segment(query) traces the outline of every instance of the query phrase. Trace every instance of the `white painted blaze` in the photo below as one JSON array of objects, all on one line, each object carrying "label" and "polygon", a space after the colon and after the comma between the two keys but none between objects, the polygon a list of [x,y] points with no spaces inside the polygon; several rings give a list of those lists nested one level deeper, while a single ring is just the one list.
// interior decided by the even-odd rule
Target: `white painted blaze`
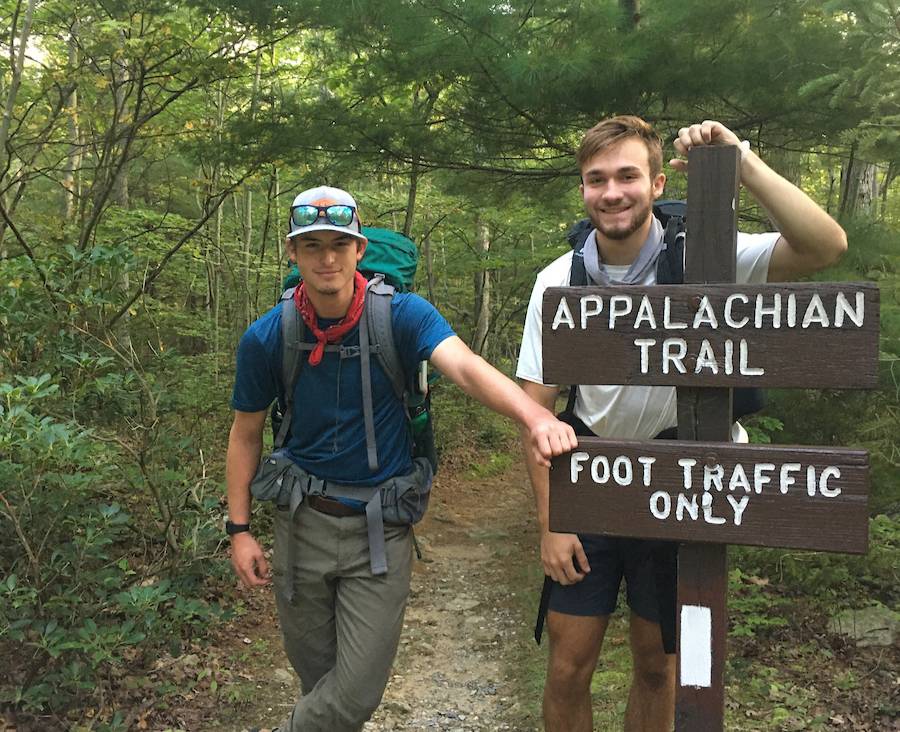
[{"label": "white painted blaze", "polygon": [[711,611],[709,607],[692,605],[682,605],[681,610],[680,647],[680,684],[684,687],[711,687],[712,643]]}]

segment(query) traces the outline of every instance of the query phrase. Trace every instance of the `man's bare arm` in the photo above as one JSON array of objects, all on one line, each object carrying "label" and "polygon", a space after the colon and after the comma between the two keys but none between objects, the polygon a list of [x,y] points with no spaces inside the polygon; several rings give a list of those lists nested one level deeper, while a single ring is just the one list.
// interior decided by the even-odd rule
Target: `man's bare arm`
[{"label": "man's bare arm", "polygon": [[548,410],[527,397],[515,383],[469,349],[456,335],[444,340],[434,349],[430,361],[444,375],[473,397],[491,409],[517,421],[527,433],[527,444],[526,451],[537,464],[548,466],[551,457],[574,449],[578,444],[572,427],[560,421]]},{"label": "man's bare arm", "polygon": [[[226,482],[229,518],[233,523],[240,524],[250,523],[251,507],[250,484],[258,468],[262,447],[262,437],[267,411],[245,412],[236,411],[230,433],[226,458]],[[261,547],[250,532],[242,532],[231,537],[232,553],[232,563],[241,581],[248,587],[264,585],[269,583],[269,568]]]},{"label": "man's bare arm", "polygon": [[[581,543],[575,534],[556,533],[549,531],[549,471],[547,467],[535,462],[526,446],[525,453],[527,467],[534,494],[541,539],[541,558],[545,574],[564,585],[573,584],[583,579],[590,568]],[[523,391],[537,403],[549,410],[553,410],[558,392],[558,387],[520,380]],[[582,572],[577,571],[573,563],[573,556]],[[523,431],[523,444],[527,437]]]},{"label": "man's bare arm", "polygon": [[[742,152],[741,175],[742,183],[771,217],[781,235],[776,244],[769,263],[768,281],[785,281],[820,270],[835,263],[847,249],[847,236],[839,224],[801,190],[773,170],[752,151],[746,150]],[[674,144],[677,153],[685,156],[692,147],[704,145],[741,145],[737,136],[722,124],[712,120],[681,128]],[[669,164],[683,172],[687,170],[686,160],[674,159]]]}]

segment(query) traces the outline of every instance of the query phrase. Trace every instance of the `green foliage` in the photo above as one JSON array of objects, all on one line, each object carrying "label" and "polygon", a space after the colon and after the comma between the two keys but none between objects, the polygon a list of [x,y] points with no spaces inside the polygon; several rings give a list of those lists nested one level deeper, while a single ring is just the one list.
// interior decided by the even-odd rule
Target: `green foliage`
[{"label": "green foliage", "polygon": [[758,414],[749,416],[746,420],[742,420],[742,424],[748,432],[749,442],[756,444],[771,444],[778,441],[778,435],[783,429],[783,422],[778,418],[764,414]]},{"label": "green foliage", "polygon": [[744,575],[767,577],[794,595],[806,596],[831,605],[861,606],[873,598],[889,606],[898,601],[897,567],[900,554],[900,522],[895,516],[877,515],[870,520],[869,549],[866,555],[856,556],[818,552],[791,551],[779,549],[736,547],[733,551],[734,561]]},{"label": "green foliage", "polygon": [[900,506],[900,453],[900,400],[900,277],[900,235],[887,227],[869,222],[855,222],[848,226],[849,251],[839,265],[817,277],[830,280],[875,280],[880,288],[880,377],[878,389],[870,392],[852,391],[771,391],[766,414],[778,419],[784,424],[778,442],[794,444],[858,446],[870,451],[872,477],[870,506],[872,514],[885,513],[894,515]]},{"label": "green foliage", "polygon": [[785,616],[788,611],[787,603],[767,590],[767,581],[744,573],[741,569],[734,568],[729,573],[728,596],[729,617],[730,621],[729,635],[736,638],[745,637],[763,640],[768,631],[786,626],[788,622]]},{"label": "green foliage", "polygon": [[487,477],[499,474],[508,468],[512,461],[519,458],[518,431],[514,423],[479,404],[465,395],[454,385],[442,380],[437,383],[432,393],[436,444],[439,456],[452,456],[454,461],[460,461],[465,464],[457,466],[468,470],[477,477]]},{"label": "green foliage", "polygon": [[[850,252],[822,278],[877,281],[881,289],[881,385],[873,393],[773,392],[768,410],[747,423],[754,442],[859,445],[872,453],[872,550],[863,558],[739,549],[738,622],[766,633],[755,618],[767,593],[748,578],[770,578],[798,591],[835,599],[894,598],[897,541],[900,323],[897,30],[895,9],[881,0],[830,0],[825,3],[645,1],[636,27],[615,0],[550,3],[436,2],[425,4],[356,0],[338,7],[318,0],[111,3],[85,3],[39,2],[19,93],[8,99],[14,53],[0,53],[0,88],[12,114],[0,164],[0,202],[16,229],[0,223],[0,637],[0,650],[15,663],[0,670],[1,699],[24,709],[75,707],[109,690],[117,671],[201,631],[223,611],[203,598],[230,571],[220,557],[223,459],[234,347],[244,327],[276,300],[284,269],[282,242],[288,202],[299,189],[324,182],[349,188],[359,200],[364,223],[408,231],[422,252],[416,290],[435,302],[465,340],[476,332],[474,279],[488,273],[491,323],[485,355],[511,372],[534,274],[566,250],[565,231],[582,214],[572,153],[583,130],[608,113],[639,113],[655,122],[666,140],[695,118],[721,118],[771,160],[797,162],[805,190],[836,211],[839,166],[853,150],[863,159],[882,163],[880,222],[849,221]],[[516,429],[443,383],[434,391],[438,447],[466,473],[492,477],[518,457]],[[742,209],[751,228],[765,228],[765,213],[750,205]],[[672,175],[667,195],[684,195],[685,178]],[[123,728],[125,719],[111,715],[93,727]]]},{"label": "green foliage", "polygon": [[0,700],[31,710],[64,709],[70,702],[93,695],[102,681],[142,654],[151,659],[154,647],[177,647],[183,637],[227,615],[220,605],[196,598],[197,582],[184,574],[176,582],[147,574],[134,545],[144,518],[127,510],[120,503],[99,501],[99,487],[120,481],[117,455],[91,431],[70,420],[59,420],[45,414],[60,388],[46,373],[38,377],[17,377],[14,383],[0,383],[0,486],[0,563],[8,569],[0,582],[0,647],[10,662],[0,673]]}]

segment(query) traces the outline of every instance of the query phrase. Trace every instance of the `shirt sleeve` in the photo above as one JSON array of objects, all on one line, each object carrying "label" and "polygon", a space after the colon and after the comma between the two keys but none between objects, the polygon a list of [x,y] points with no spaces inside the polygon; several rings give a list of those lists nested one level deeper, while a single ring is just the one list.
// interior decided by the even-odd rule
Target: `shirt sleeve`
[{"label": "shirt sleeve", "polygon": [[395,340],[399,352],[408,366],[415,366],[419,361],[429,360],[434,349],[442,342],[455,334],[451,326],[432,304],[423,298],[412,293],[403,293],[394,296],[392,303],[392,314]]},{"label": "shirt sleeve", "polygon": [[516,372],[517,378],[540,384],[543,384],[542,333],[542,309],[543,295],[545,288],[538,279],[535,283],[528,305]]},{"label": "shirt sleeve", "polygon": [[251,328],[244,333],[238,345],[236,375],[231,404],[233,409],[245,412],[257,412],[267,409],[277,396],[277,381],[270,365],[271,361],[255,330]]},{"label": "shirt sleeve", "polygon": [[[571,252],[567,252],[549,265],[537,275],[528,305],[516,372],[516,378],[543,385],[542,326],[542,308],[544,291],[550,286],[564,286],[568,284],[572,257]],[[557,386],[552,384],[545,384],[549,386]]]},{"label": "shirt sleeve", "polygon": [[770,259],[776,243],[780,236],[779,232],[770,232],[758,234],[748,234],[739,232],[737,242],[736,267],[736,282],[742,284],[765,284],[768,280],[768,271]]}]

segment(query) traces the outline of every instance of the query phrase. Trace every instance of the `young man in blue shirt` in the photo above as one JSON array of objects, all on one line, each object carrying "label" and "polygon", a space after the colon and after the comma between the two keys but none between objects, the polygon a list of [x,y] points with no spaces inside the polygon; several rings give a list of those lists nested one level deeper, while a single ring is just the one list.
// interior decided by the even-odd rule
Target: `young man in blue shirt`
[{"label": "young man in blue shirt", "polygon": [[[297,379],[289,440],[284,445],[298,475],[326,487],[324,495],[307,495],[295,511],[279,505],[275,522],[274,584],[286,651],[301,680],[303,694],[287,719],[277,729],[282,732],[359,731],[380,702],[398,643],[410,582],[412,533],[408,525],[384,524],[383,535],[387,572],[373,573],[366,510],[356,502],[328,497],[327,485],[369,487],[386,486],[398,478],[430,483],[431,469],[420,460],[413,462],[405,409],[375,358],[371,360],[372,404],[378,459],[374,472],[367,460],[360,359],[343,359],[325,344],[358,345],[363,315],[365,281],[356,269],[366,246],[355,201],[346,191],[322,186],[301,193],[294,202],[286,249],[304,279],[294,301],[308,329],[318,341]],[[576,447],[574,432],[468,348],[431,304],[414,294],[404,293],[392,297],[391,312],[395,344],[407,371],[425,359],[468,394],[494,410],[519,422],[527,436],[529,460],[547,466],[551,457]],[[268,584],[270,572],[263,550],[250,531],[251,483],[259,465],[267,410],[281,387],[281,309],[279,305],[252,324],[240,340],[232,405],[236,411],[229,438],[226,472],[233,567],[248,588]]]}]

